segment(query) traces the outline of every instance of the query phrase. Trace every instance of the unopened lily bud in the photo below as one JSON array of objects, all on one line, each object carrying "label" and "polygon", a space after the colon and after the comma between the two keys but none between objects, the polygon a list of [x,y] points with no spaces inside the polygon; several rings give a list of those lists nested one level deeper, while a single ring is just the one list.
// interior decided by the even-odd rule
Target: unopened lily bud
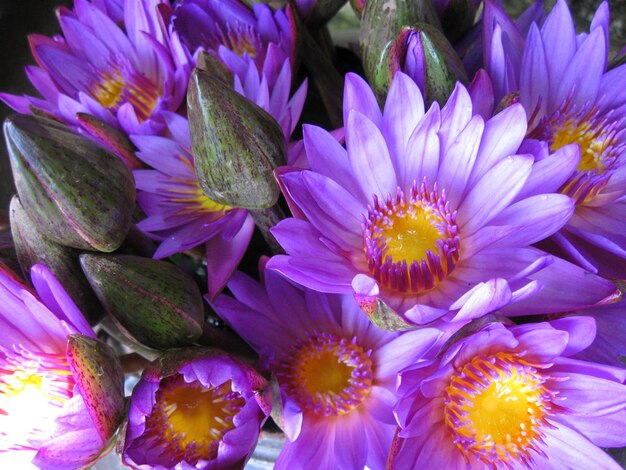
[{"label": "unopened lily bud", "polygon": [[197,348],[169,350],[146,368],[131,397],[123,453],[123,462],[135,469],[153,468],[166,469],[221,469],[242,468],[254,449],[261,427],[271,412],[272,406],[272,394],[268,381],[248,364],[230,355],[215,349]]},{"label": "unopened lily bud", "polygon": [[250,209],[259,209],[271,207],[277,202],[280,191],[272,173],[276,167],[285,163],[286,155],[285,140],[280,126],[269,114],[222,82],[206,72],[196,69],[191,76],[188,94],[188,112],[197,177],[203,191],[211,200],[224,205]]},{"label": "unopened lily bud", "polygon": [[234,78],[233,74],[222,61],[212,54],[201,49],[198,54],[197,63],[197,68],[210,74],[214,78],[218,79],[228,86],[232,85]]},{"label": "unopened lily bud", "polygon": [[115,154],[131,169],[137,169],[142,168],[142,164],[135,154],[135,147],[126,135],[103,121],[90,114],[84,113],[77,113],[76,118],[81,125],[84,131],[88,133],[92,138]]},{"label": "unopened lily bud", "polygon": [[11,230],[19,263],[24,274],[28,280],[31,267],[36,264],[44,264],[62,284],[73,300],[91,324],[95,324],[102,316],[103,310],[85,277],[81,269],[78,258],[81,251],[58,244],[42,235],[23,208],[18,197],[14,195],[10,205],[10,212]]},{"label": "unopened lily bud", "polygon": [[175,265],[167,262],[129,255],[102,255],[82,254],[79,259],[89,282],[103,305],[125,332],[132,338],[147,346],[158,349],[189,345],[199,338],[202,332],[203,316],[203,302],[199,289],[192,278]]},{"label": "unopened lily bud", "polygon": [[90,416],[98,433],[104,442],[114,434],[123,418],[124,412],[124,376],[119,358],[114,350],[106,344],[94,338],[79,334],[73,334],[68,337],[66,353],[68,365],[74,380],[80,391]]},{"label": "unopened lily bud", "polygon": [[396,40],[403,27],[410,27],[419,23],[431,24],[438,28],[442,28],[431,0],[367,0],[364,7],[361,20],[360,41],[364,69],[367,79],[372,85],[379,99],[384,98],[390,82],[386,77],[380,77],[381,69],[386,68],[380,63],[386,60],[385,56]]},{"label": "unopened lily bud", "polygon": [[135,204],[135,188],[131,173],[120,159],[92,141],[75,133],[58,122],[31,115],[14,115],[5,120],[4,131],[16,186],[21,202],[28,215],[46,237],[66,246],[77,248],[110,252],[119,247],[131,226],[131,217]]},{"label": "unopened lily bud", "polygon": [[411,76],[421,89],[427,104],[436,101],[443,105],[453,91],[457,81],[467,82],[467,77],[462,63],[455,51],[444,35],[437,29],[425,24],[420,24],[412,28],[407,28],[403,30],[400,36],[405,45],[404,50],[405,55],[402,66],[402,71]]}]

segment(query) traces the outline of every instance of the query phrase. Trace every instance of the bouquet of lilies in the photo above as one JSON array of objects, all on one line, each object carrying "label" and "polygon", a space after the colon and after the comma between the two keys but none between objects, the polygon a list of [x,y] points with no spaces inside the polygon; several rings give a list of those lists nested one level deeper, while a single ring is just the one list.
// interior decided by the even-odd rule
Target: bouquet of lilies
[{"label": "bouquet of lilies", "polygon": [[[577,31],[566,1],[558,0],[550,11],[539,1],[514,18],[498,0],[353,0],[344,8],[345,0],[74,0],[72,8],[59,8],[60,35],[29,37],[35,63],[24,69],[38,96],[0,94],[0,99],[16,112],[3,125],[16,191],[9,208],[10,228],[0,234],[0,468],[66,470],[91,467],[111,451],[132,469],[239,469],[248,463],[261,435],[284,435],[275,469],[445,469],[621,469],[608,452],[626,445],[626,309],[621,290],[626,288],[626,49],[610,48],[608,1],[599,5],[587,30]],[[359,32],[338,49],[331,25],[339,9],[352,15]]]}]

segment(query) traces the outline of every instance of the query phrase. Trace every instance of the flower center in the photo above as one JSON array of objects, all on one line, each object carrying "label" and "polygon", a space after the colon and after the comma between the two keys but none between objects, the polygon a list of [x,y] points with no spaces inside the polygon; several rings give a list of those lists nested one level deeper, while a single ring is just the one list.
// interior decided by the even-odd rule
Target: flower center
[{"label": "flower center", "polygon": [[459,237],[458,228],[455,222],[456,212],[451,212],[443,194],[439,197],[436,187],[430,192],[427,183],[423,182],[419,189],[415,183],[406,197],[402,190],[398,189],[395,197],[389,197],[383,204],[374,195],[374,206],[370,206],[362,226],[363,232],[364,249],[371,273],[382,284],[402,292],[408,291],[419,292],[431,289],[450,274],[459,260]]},{"label": "flower center", "polygon": [[15,347],[15,350],[0,350],[0,430],[0,452],[31,447],[31,441],[47,437],[56,416],[65,402],[73,396],[74,382],[65,355],[59,355],[33,352],[21,347]]},{"label": "flower center", "polygon": [[614,144],[614,135],[605,132],[601,129],[592,129],[593,122],[577,120],[572,119],[565,122],[562,126],[555,129],[550,146],[550,150],[554,152],[566,145],[574,143],[578,144],[580,149],[580,160],[577,171],[594,171],[601,174],[606,170],[605,166],[608,154],[611,150]]},{"label": "flower center", "polygon": [[289,353],[279,363],[276,374],[280,384],[303,408],[321,416],[338,416],[348,413],[360,405],[369,393],[373,381],[372,363],[368,352],[356,343],[356,337],[350,341],[328,333],[313,332],[304,339],[291,347]]},{"label": "flower center", "polygon": [[190,465],[194,465],[200,460],[211,460],[216,458],[219,444],[224,435],[235,427],[233,419],[245,404],[245,400],[239,393],[232,390],[232,381],[229,380],[216,387],[206,387],[197,381],[186,383],[183,376],[179,374],[163,380],[156,394],[154,408],[146,420],[146,430],[133,447],[139,446],[140,450],[147,440],[154,441],[154,446],[163,448],[161,457],[165,466],[172,467],[183,461]]},{"label": "flower center", "polygon": [[554,394],[543,385],[548,378],[538,372],[536,366],[525,361],[516,354],[504,353],[496,353],[495,355],[475,357],[456,374],[452,376],[445,392],[445,421],[454,438],[454,442],[465,456],[473,455],[491,466],[500,462],[509,464],[513,461],[527,462],[532,459],[530,451],[539,452],[537,446],[542,440],[542,426],[550,426],[545,419],[560,407],[554,404]]},{"label": "flower center", "polygon": [[571,197],[578,203],[589,202],[604,188],[613,172],[621,165],[620,156],[624,151],[624,144],[619,141],[623,131],[624,125],[621,119],[614,120],[610,112],[602,115],[595,110],[584,112],[576,112],[569,103],[542,123],[530,136],[548,141],[552,152],[557,150],[568,144],[578,144],[580,151],[580,160],[577,170],[561,188],[561,192]]},{"label": "flower center", "polygon": [[226,47],[239,56],[243,57],[247,54],[250,58],[255,59],[257,55],[259,47],[262,43],[262,40],[251,25],[240,24],[233,28],[229,25],[226,32],[223,43],[225,47]]},{"label": "flower center", "polygon": [[98,80],[93,84],[91,92],[94,98],[103,106],[114,112],[118,110],[121,105],[127,102],[131,103],[140,122],[147,120],[156,106],[160,95],[159,89],[150,79],[134,70],[129,64],[121,63],[115,63],[107,70],[101,70],[98,74]]},{"label": "flower center", "polygon": [[199,44],[193,44],[191,48],[202,47],[217,55],[220,47],[222,46],[241,57],[248,57],[255,61],[258,66],[262,66],[265,54],[265,46],[264,41],[254,25],[241,22],[233,24],[228,24],[224,25],[220,28],[215,28],[209,31],[205,31]]}]

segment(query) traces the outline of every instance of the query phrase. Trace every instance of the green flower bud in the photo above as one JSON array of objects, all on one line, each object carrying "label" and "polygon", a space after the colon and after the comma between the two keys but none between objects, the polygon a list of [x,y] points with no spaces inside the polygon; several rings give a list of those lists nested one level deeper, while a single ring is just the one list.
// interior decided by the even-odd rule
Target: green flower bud
[{"label": "green flower bud", "polygon": [[68,364],[74,378],[94,424],[103,441],[107,442],[116,431],[124,416],[124,376],[119,358],[113,349],[99,340],[78,334],[69,335],[66,351]]},{"label": "green flower bud", "polygon": [[198,339],[202,333],[202,327],[204,314],[202,297],[199,289],[192,278],[173,264],[167,262],[129,255],[104,255],[82,254],[80,258],[81,265],[91,285],[99,299],[119,325],[121,330],[144,345],[154,348],[161,349],[189,345]]},{"label": "green flower bud", "polygon": [[73,132],[58,122],[30,115],[13,115],[5,121],[4,130],[17,190],[22,204],[31,219],[45,236],[61,244],[75,248],[110,252],[119,247],[131,226],[131,218],[135,203],[135,188],[131,172],[119,158],[88,139]]},{"label": "green flower bud", "polygon": [[79,250],[60,245],[42,235],[23,208],[18,197],[14,195],[10,205],[11,230],[19,263],[26,279],[30,277],[30,268],[35,264],[39,263],[47,266],[64,287],[72,299],[92,325],[102,318],[103,310],[85,277],[81,269],[78,258]]},{"label": "green flower bud", "polygon": [[403,27],[409,27],[419,23],[427,23],[441,29],[440,23],[432,2],[428,0],[366,0],[361,19],[360,42],[364,69],[367,79],[372,86],[378,97],[382,102],[392,77],[379,76],[385,67],[380,63],[385,60],[385,51],[391,48],[391,44],[395,41]]},{"label": "green flower bud", "polygon": [[285,162],[286,156],[285,140],[279,125],[269,114],[222,82],[204,71],[197,69],[192,74],[187,97],[189,122],[197,176],[202,190],[212,200],[223,205],[252,209],[270,208],[277,202],[280,192],[272,171]]},{"label": "green flower bud", "polygon": [[116,155],[131,169],[138,169],[143,167],[142,163],[135,155],[136,148],[125,134],[116,129],[92,115],[85,113],[77,113],[76,117],[85,131],[86,131],[97,141]]}]

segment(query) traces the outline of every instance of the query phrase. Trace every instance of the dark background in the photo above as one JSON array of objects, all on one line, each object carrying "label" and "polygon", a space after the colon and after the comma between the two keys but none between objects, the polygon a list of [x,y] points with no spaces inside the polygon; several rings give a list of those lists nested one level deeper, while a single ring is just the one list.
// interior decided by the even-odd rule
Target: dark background
[{"label": "dark background", "polygon": [[[30,54],[27,35],[31,33],[37,33],[47,35],[57,34],[59,30],[55,14],[55,7],[61,5],[69,6],[72,2],[68,0],[0,0],[0,91],[16,94],[35,93],[24,73],[24,66],[35,62]],[[9,200],[14,191],[8,158],[3,139],[0,145],[0,228],[6,223]],[[0,103],[0,119],[3,123],[6,117],[14,112],[3,103]]]}]

